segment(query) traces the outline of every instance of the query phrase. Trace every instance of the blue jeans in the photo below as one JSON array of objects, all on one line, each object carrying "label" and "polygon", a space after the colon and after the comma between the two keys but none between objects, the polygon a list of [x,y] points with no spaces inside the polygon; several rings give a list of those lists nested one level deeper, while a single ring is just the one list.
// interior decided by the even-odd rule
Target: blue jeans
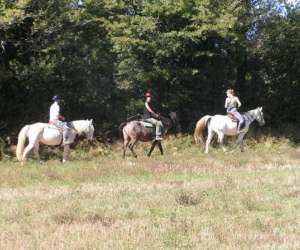
[{"label": "blue jeans", "polygon": [[236,108],[230,108],[226,110],[228,111],[226,112],[233,114],[239,121],[239,127],[241,123],[242,124],[244,120],[242,115],[238,112]]}]

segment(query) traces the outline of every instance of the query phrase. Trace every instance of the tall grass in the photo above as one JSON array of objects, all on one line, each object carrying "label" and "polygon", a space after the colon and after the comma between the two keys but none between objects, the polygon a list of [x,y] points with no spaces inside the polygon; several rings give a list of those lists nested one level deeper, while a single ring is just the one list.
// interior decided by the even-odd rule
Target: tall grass
[{"label": "tall grass", "polygon": [[[44,164],[40,164],[32,159],[22,168],[13,158],[0,162],[0,249],[275,249],[300,249],[300,243],[300,190],[299,151],[295,145],[288,140],[262,136],[258,139],[247,139],[244,153],[240,153],[238,149],[233,149],[226,156],[219,147],[213,148],[208,156],[204,154],[202,148],[195,146],[191,137],[187,136],[170,137],[163,142],[166,154],[162,157],[156,149],[151,159],[147,158],[146,154],[150,144],[139,144],[137,151],[139,158],[135,159],[129,155],[124,161],[121,157],[121,144],[101,145],[91,148],[79,145],[73,149],[69,163],[62,165],[58,159],[60,155],[59,149],[51,150],[44,148],[43,153]],[[229,148],[234,145],[229,141]]]}]

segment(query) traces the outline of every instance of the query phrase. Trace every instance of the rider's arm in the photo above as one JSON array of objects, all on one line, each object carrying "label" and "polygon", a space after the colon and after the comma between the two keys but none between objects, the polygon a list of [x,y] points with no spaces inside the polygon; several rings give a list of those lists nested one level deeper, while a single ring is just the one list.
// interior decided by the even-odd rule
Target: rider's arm
[{"label": "rider's arm", "polygon": [[158,117],[158,114],[157,114],[152,110],[147,102],[146,101],[145,105],[148,111],[155,116]]},{"label": "rider's arm", "polygon": [[227,108],[228,107],[228,103],[229,99],[227,98],[226,98],[224,107]]},{"label": "rider's arm", "polygon": [[236,101],[238,105],[238,108],[241,107],[242,104],[241,103],[238,97],[236,97]]},{"label": "rider's arm", "polygon": [[59,119],[64,120],[65,120],[65,117],[61,115],[59,115]]},{"label": "rider's arm", "polygon": [[64,121],[65,119],[65,117],[60,114],[60,106],[57,107],[58,109],[59,116],[58,117],[59,119]]}]

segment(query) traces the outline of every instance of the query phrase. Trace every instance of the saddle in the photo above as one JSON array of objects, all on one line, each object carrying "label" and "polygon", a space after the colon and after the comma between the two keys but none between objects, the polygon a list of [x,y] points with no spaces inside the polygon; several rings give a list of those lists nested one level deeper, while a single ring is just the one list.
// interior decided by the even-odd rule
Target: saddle
[{"label": "saddle", "polygon": [[235,117],[233,113],[229,112],[227,112],[227,116],[234,122],[239,123],[239,120]]},{"label": "saddle", "polygon": [[146,128],[154,128],[155,127],[154,124],[151,123],[143,120],[140,120],[139,123]]},{"label": "saddle", "polygon": [[[235,117],[233,113],[229,112],[227,112],[227,115],[232,121],[233,122],[237,123],[237,127],[239,124],[239,120]],[[240,129],[243,129],[244,128],[246,124],[245,125],[245,121],[243,121],[240,125]]]}]

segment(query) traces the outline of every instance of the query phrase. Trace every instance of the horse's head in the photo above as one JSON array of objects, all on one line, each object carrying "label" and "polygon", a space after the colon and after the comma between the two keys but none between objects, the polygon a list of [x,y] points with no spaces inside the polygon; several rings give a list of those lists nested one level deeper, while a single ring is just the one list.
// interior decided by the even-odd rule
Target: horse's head
[{"label": "horse's head", "polygon": [[264,115],[263,112],[263,108],[261,107],[257,107],[259,108],[255,109],[255,114],[254,118],[258,121],[259,125],[261,126],[265,125]]},{"label": "horse's head", "polygon": [[89,141],[93,141],[94,129],[93,123],[93,119],[89,120],[87,120],[88,124],[84,131],[84,132],[86,136]]},{"label": "horse's head", "polygon": [[172,127],[174,127],[176,133],[181,131],[181,129],[178,119],[177,113],[173,111],[174,112],[170,112],[169,115],[170,118],[172,122]]},{"label": "horse's head", "polygon": [[180,128],[178,120],[177,113],[175,112],[170,112],[169,114],[169,118],[168,118],[161,116],[160,118],[163,124],[165,129],[165,134],[169,129],[173,128],[177,134],[177,132],[180,132]]}]

